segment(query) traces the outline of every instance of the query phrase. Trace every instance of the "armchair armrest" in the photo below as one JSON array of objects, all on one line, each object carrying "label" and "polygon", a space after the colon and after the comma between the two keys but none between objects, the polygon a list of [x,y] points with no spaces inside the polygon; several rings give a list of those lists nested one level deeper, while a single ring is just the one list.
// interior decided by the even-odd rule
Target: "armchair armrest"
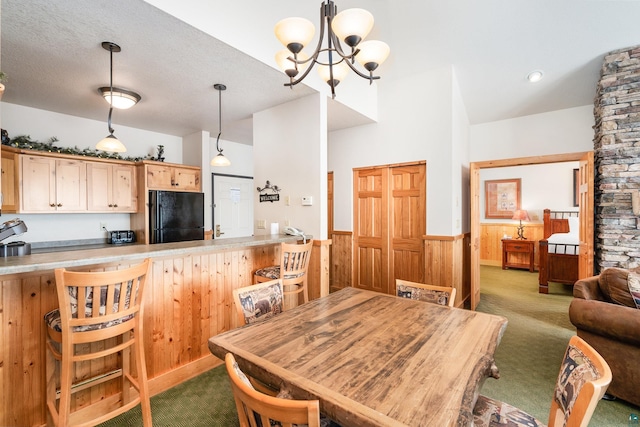
[{"label": "armchair armrest", "polygon": [[579,330],[584,330],[598,335],[634,345],[640,346],[640,310],[612,303],[601,301],[574,298],[571,303],[569,309],[569,317],[572,324]]},{"label": "armchair armrest", "polygon": [[579,298],[587,300],[594,300],[603,301],[606,299],[600,289],[598,281],[600,276],[593,276],[579,280],[574,284],[573,291],[573,295],[575,298]]}]

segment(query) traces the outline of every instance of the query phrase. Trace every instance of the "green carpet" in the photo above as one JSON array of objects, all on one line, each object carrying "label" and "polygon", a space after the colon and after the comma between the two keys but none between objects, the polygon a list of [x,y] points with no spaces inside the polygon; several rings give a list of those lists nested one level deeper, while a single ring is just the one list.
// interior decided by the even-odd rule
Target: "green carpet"
[{"label": "green carpet", "polygon": [[[481,269],[481,301],[477,310],[506,316],[509,322],[496,355],[496,360],[501,376],[500,380],[487,379],[481,391],[484,395],[505,401],[526,411],[543,421],[547,421],[554,387],[563,354],[569,339],[576,332],[568,318],[568,306],[571,300],[571,289],[559,284],[550,284],[550,293],[546,295],[538,294],[537,273],[519,270],[503,270],[498,267],[483,267]],[[239,425],[225,369],[223,365],[151,398],[154,427],[192,427],[209,426],[232,427]],[[640,413],[640,409],[618,401],[600,401],[590,424],[595,427],[627,427],[629,413]],[[140,411],[138,407],[100,426],[107,427],[142,426]]]},{"label": "green carpet", "polygon": [[[509,322],[495,357],[501,376],[499,380],[487,379],[481,391],[484,395],[504,401],[529,413],[543,422],[547,422],[554,388],[562,358],[570,337],[575,335],[575,327],[569,322],[568,307],[572,299],[571,288],[561,284],[550,283],[548,295],[538,293],[538,274],[520,270],[503,270],[499,267],[482,266],[481,271],[481,300],[477,310],[505,316]],[[600,400],[589,425],[596,427],[627,427],[630,412],[638,414],[640,409],[620,401],[608,401]]]}]

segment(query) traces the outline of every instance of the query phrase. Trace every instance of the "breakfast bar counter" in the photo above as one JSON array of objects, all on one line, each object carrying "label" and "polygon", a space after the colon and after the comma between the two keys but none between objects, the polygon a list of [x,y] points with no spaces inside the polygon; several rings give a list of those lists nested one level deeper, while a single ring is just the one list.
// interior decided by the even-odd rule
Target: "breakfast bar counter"
[{"label": "breakfast bar counter", "polygon": [[[0,258],[0,398],[0,426],[40,426],[45,424],[45,335],[44,314],[58,307],[54,270],[61,267],[79,271],[101,271],[118,269],[137,264],[148,257],[154,262],[145,292],[143,314],[145,355],[151,394],[156,394],[222,363],[208,351],[207,342],[210,337],[238,326],[233,305],[232,292],[235,288],[252,285],[254,270],[279,263],[280,243],[298,240],[295,236],[275,235],[159,244],[114,245],[106,248],[50,252],[14,257]],[[310,294],[315,297],[328,294],[328,281],[323,278],[327,242],[314,241],[309,277]],[[73,395],[72,408],[81,408],[89,402],[114,394],[108,382],[96,389],[79,391]],[[74,375],[88,377],[109,367],[79,364]]]}]

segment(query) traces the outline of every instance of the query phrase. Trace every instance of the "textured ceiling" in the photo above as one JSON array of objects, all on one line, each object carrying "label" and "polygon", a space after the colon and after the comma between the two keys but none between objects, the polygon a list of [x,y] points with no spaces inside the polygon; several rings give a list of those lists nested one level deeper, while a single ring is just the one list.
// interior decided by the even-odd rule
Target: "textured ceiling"
[{"label": "textured ceiling", "polygon": [[[314,92],[311,88],[299,84],[294,91],[283,88],[284,76],[278,71],[141,0],[1,0],[1,66],[10,79],[2,101],[104,121],[108,112],[96,89],[109,83],[109,53],[100,47],[102,40],[118,43],[123,51],[114,55],[114,85],[131,89],[143,96],[139,105],[127,111],[114,111],[114,123],[180,136],[207,129],[214,136],[218,131],[218,98],[213,83],[224,83],[229,88],[222,94],[224,139],[252,144],[251,114]],[[335,3],[341,10],[350,7],[366,7],[375,15],[377,36],[391,44],[392,54],[384,69],[383,79],[401,78],[403,74],[416,74],[435,67],[452,66],[471,122],[475,124],[583,105],[592,104],[602,56],[612,50],[640,44],[640,1],[603,0],[542,0],[534,2],[515,0],[432,0],[393,2],[389,0],[340,0]],[[317,23],[319,2],[239,0],[214,4],[197,0],[183,0],[179,3],[163,2],[197,16],[199,11],[222,6],[227,14],[214,23],[252,22],[240,31],[256,33],[272,39],[272,28],[277,16],[301,15]],[[329,130],[366,123],[366,119],[336,103],[330,103]],[[534,85],[526,82],[525,75],[533,69],[544,69],[546,78]],[[202,28],[214,21],[204,16],[201,23],[190,22]],[[251,7],[251,17],[242,16]]]}]

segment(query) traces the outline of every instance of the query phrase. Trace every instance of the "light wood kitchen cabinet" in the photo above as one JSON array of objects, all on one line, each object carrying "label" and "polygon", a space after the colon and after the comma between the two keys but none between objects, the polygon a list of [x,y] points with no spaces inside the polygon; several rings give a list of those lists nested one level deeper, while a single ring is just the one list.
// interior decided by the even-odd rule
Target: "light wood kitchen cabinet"
[{"label": "light wood kitchen cabinet", "polygon": [[146,172],[146,185],[148,189],[153,190],[185,191],[200,192],[200,181],[201,173],[199,167],[179,166],[164,164],[145,164]]},{"label": "light wood kitchen cabinet", "polygon": [[132,213],[137,211],[137,191],[135,175],[135,169],[134,165],[104,163],[100,162],[87,162],[87,210],[91,212],[127,212]]},{"label": "light wood kitchen cabinet", "polygon": [[21,205],[20,212],[25,213],[60,212],[87,212],[87,198],[86,161],[71,159],[58,159],[44,156],[26,155],[20,155],[21,178],[22,178],[20,199]]},{"label": "light wood kitchen cabinet", "polygon": [[17,183],[19,182],[18,173],[17,156],[13,153],[3,151],[1,161],[1,180],[2,202],[2,212],[11,213],[17,212],[19,205],[19,201],[17,187]]}]

